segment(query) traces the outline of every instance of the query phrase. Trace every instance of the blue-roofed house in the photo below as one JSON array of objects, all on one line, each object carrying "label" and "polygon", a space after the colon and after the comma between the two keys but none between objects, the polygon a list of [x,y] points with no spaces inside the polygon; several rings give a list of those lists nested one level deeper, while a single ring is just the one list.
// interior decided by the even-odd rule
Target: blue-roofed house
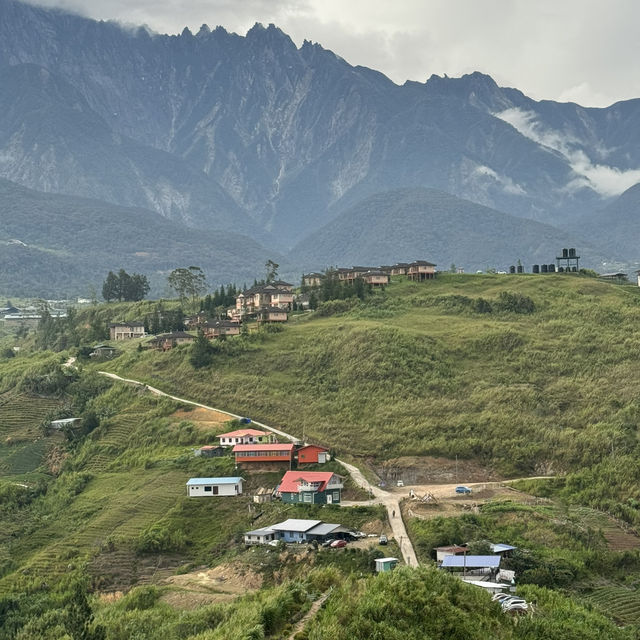
[{"label": "blue-roofed house", "polygon": [[444,557],[440,568],[444,569],[455,570],[472,571],[475,573],[488,573],[497,571],[499,567],[501,559],[500,555],[464,555],[458,556],[454,555],[450,555]]},{"label": "blue-roofed house", "polygon": [[215,478],[190,478],[186,484],[188,497],[232,496],[242,494],[242,487],[243,479],[240,477],[219,477]]}]

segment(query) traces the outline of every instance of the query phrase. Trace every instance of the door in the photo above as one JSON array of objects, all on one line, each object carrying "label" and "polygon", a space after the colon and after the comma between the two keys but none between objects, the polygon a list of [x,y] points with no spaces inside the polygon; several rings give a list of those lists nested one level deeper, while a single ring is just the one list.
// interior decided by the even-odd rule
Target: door
[{"label": "door", "polygon": [[329,492],[327,495],[327,504],[332,504],[333,500],[332,496]]}]

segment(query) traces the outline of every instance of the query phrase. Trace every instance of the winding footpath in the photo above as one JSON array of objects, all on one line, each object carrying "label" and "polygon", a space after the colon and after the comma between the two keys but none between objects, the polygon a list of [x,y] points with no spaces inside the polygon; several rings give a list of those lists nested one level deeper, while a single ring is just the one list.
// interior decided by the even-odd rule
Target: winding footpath
[{"label": "winding footpath", "polygon": [[[350,474],[354,482],[360,487],[374,496],[372,500],[361,502],[342,502],[344,507],[360,505],[383,504],[386,508],[393,535],[401,551],[405,564],[412,567],[418,567],[418,560],[404,524],[399,501],[396,496],[369,483],[359,469],[355,466],[336,458],[337,462],[343,466]],[[98,371],[97,373],[114,380],[145,388],[152,394],[169,398],[178,402],[225,414],[233,418],[239,419],[244,417],[227,411],[166,393],[141,381],[121,377],[116,374],[104,371]],[[259,426],[293,442],[299,442],[298,438],[283,431],[252,419],[252,424]]]}]

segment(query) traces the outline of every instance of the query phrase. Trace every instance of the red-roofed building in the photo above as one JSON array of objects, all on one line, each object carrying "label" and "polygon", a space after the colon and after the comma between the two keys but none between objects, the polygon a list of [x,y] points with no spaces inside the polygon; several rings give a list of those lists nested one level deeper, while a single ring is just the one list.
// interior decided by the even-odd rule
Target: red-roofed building
[{"label": "red-roofed building", "polygon": [[250,464],[281,463],[285,462],[291,466],[293,459],[294,446],[293,443],[282,444],[238,444],[234,446],[233,451],[235,458],[236,464]]},{"label": "red-roofed building", "polygon": [[306,464],[313,464],[324,463],[331,459],[327,449],[323,447],[315,445],[305,445],[307,446],[300,447],[297,452],[299,465]]},{"label": "red-roofed building", "polygon": [[331,472],[320,472],[288,471],[283,477],[277,490],[281,497],[283,502],[290,503],[329,504],[335,503],[339,504],[341,499],[341,491],[343,487],[343,477]]},{"label": "red-roofed building", "polygon": [[263,431],[247,428],[249,429],[241,429],[226,433],[217,436],[220,440],[220,444],[223,446],[232,446],[238,444],[265,444],[275,442],[275,437],[270,433]]}]

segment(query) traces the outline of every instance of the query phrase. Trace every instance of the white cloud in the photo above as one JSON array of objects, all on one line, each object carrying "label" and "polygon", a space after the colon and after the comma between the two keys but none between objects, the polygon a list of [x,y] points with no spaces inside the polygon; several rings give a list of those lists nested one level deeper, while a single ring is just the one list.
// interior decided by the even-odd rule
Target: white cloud
[{"label": "white cloud", "polygon": [[[602,164],[594,164],[580,146],[581,142],[576,138],[559,131],[547,128],[538,121],[534,112],[516,108],[512,108],[493,115],[510,124],[523,135],[541,145],[561,154],[569,163],[577,177],[568,184],[567,188],[573,190],[584,187],[589,187],[604,196],[616,196],[640,181],[640,169],[624,170]],[[606,150],[598,149],[600,155],[606,155]]]},{"label": "white cloud", "polygon": [[479,176],[487,177],[491,178],[501,185],[502,188],[505,193],[516,195],[525,195],[526,193],[522,187],[507,176],[502,176],[489,167],[482,165],[478,165],[473,172],[474,175]]}]

